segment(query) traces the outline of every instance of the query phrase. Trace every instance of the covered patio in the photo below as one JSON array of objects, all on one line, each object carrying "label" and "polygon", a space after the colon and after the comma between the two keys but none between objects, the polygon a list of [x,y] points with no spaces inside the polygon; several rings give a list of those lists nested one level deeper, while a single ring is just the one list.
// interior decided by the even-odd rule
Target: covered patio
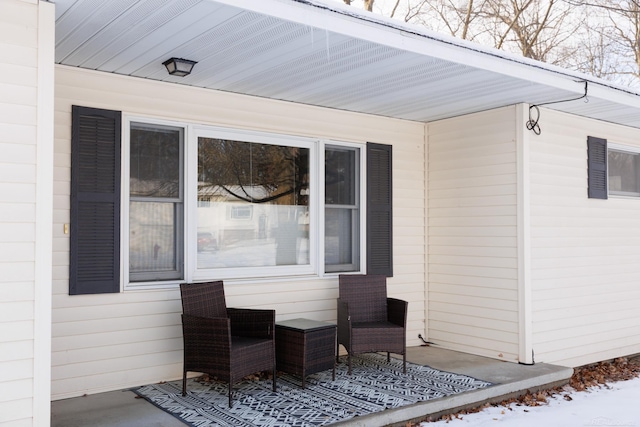
[{"label": "covered patio", "polygon": [[[126,390],[180,378],[184,362],[179,284],[225,280],[229,307],[272,309],[278,322],[299,318],[336,323],[339,273],[371,273],[371,260],[385,267],[389,296],[408,301],[406,344],[410,348],[407,361],[491,382],[492,386],[388,410],[342,422],[371,425],[394,424],[567,381],[574,367],[640,352],[637,278],[640,273],[640,183],[626,194],[615,187],[609,199],[607,181],[620,184],[623,174],[606,168],[607,154],[618,153],[623,160],[640,157],[640,94],[602,80],[441,35],[327,0],[132,0],[101,2],[90,0],[5,0],[0,20],[6,69],[0,78],[4,92],[1,146],[4,151],[0,195],[3,265],[0,330],[0,424],[69,426],[162,425],[178,421]],[[228,175],[214,181],[214,172],[236,164],[217,155],[218,140],[241,151],[261,147],[273,154],[267,166],[277,173],[278,155],[288,155],[296,183],[282,192],[282,203],[268,211],[251,205],[279,178],[274,172],[265,182],[244,182],[245,202],[216,209],[218,183],[233,191]],[[157,189],[162,197],[150,197],[137,165],[157,165],[144,172],[170,171]],[[197,62],[190,74],[180,78],[163,66],[170,57]],[[326,196],[342,180],[350,196],[345,204]],[[139,149],[144,136],[165,149],[151,152],[148,163]],[[278,253],[275,241],[288,229],[292,236]],[[634,160],[623,175],[638,176]],[[327,180],[341,170],[348,171],[340,181]],[[600,197],[591,197],[591,185],[599,183]],[[90,118],[92,125],[81,128],[79,117]],[[230,265],[239,253],[245,255],[241,265]],[[88,138],[89,154],[78,145]],[[386,221],[373,221],[381,211]]]},{"label": "covered patio", "polygon": [[[493,359],[467,354],[430,346],[409,347],[407,357],[409,362],[421,365],[426,365],[439,370],[468,376],[495,384],[489,387],[374,413],[366,416],[356,417],[330,424],[338,426],[375,426],[402,425],[409,420],[417,421],[428,417],[449,413],[465,407],[472,407],[487,402],[499,401],[526,393],[567,383],[573,372],[571,368],[542,363],[531,366],[504,362]],[[125,427],[133,425],[172,427],[185,426],[183,422],[166,412],[159,409],[129,390],[120,390],[52,402],[52,427]]]}]

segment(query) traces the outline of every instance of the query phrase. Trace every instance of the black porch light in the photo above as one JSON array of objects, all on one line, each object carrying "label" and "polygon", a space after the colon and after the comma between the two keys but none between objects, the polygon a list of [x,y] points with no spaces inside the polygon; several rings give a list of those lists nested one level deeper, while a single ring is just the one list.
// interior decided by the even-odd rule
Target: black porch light
[{"label": "black porch light", "polygon": [[186,76],[190,74],[194,65],[198,62],[185,59],[172,57],[163,63],[167,70],[170,75],[178,76],[182,77]]}]

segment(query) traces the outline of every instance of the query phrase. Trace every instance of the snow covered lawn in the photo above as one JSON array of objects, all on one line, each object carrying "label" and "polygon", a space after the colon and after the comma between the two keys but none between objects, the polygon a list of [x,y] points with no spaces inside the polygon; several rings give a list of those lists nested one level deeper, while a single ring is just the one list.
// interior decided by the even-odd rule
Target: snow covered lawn
[{"label": "snow covered lawn", "polygon": [[[586,392],[569,391],[562,392],[548,399],[548,403],[536,407],[511,405],[507,407],[500,406],[488,408],[480,412],[472,414],[459,415],[460,419],[448,421],[443,420],[433,423],[422,422],[420,427],[484,427],[488,426],[503,427],[527,427],[558,426],[567,427],[598,426],[608,427],[613,426],[633,426],[640,427],[640,377],[630,380],[610,383],[605,386],[589,388]],[[564,397],[569,396],[571,401]]]}]

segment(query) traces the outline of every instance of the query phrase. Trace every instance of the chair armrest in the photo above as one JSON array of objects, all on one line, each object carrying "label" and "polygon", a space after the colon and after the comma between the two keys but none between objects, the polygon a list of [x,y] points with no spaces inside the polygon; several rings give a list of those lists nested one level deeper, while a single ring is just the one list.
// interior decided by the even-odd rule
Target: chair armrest
[{"label": "chair armrest", "polygon": [[343,344],[346,348],[350,349],[352,325],[351,324],[351,315],[350,317],[348,302],[339,298],[337,300],[337,335],[338,345]]},{"label": "chair armrest", "polygon": [[394,298],[387,298],[387,314],[388,320],[392,323],[402,327],[406,328],[408,305],[408,301],[401,300]]},{"label": "chair armrest", "polygon": [[208,318],[182,314],[183,333],[185,348],[197,349],[200,352],[213,352],[213,354],[218,354],[222,357],[230,354],[231,338],[229,326],[229,319],[225,318]]},{"label": "chair armrest", "polygon": [[237,336],[260,338],[274,338],[275,324],[275,310],[248,309],[234,308],[226,308],[231,322],[231,334]]},{"label": "chair armrest", "polygon": [[343,324],[345,325],[351,323],[351,315],[350,317],[348,302],[337,298],[337,315],[338,325]]}]

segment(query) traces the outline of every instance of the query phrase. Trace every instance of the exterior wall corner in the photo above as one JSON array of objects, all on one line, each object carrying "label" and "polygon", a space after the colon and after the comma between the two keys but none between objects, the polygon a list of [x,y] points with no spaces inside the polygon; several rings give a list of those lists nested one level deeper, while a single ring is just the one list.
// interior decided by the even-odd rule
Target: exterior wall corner
[{"label": "exterior wall corner", "polygon": [[517,158],[517,217],[518,267],[518,287],[519,343],[519,362],[525,364],[534,364],[532,329],[532,295],[530,250],[531,242],[530,191],[530,139],[535,136],[527,128],[529,106],[525,104],[518,104],[515,111],[516,117],[516,134]]}]

